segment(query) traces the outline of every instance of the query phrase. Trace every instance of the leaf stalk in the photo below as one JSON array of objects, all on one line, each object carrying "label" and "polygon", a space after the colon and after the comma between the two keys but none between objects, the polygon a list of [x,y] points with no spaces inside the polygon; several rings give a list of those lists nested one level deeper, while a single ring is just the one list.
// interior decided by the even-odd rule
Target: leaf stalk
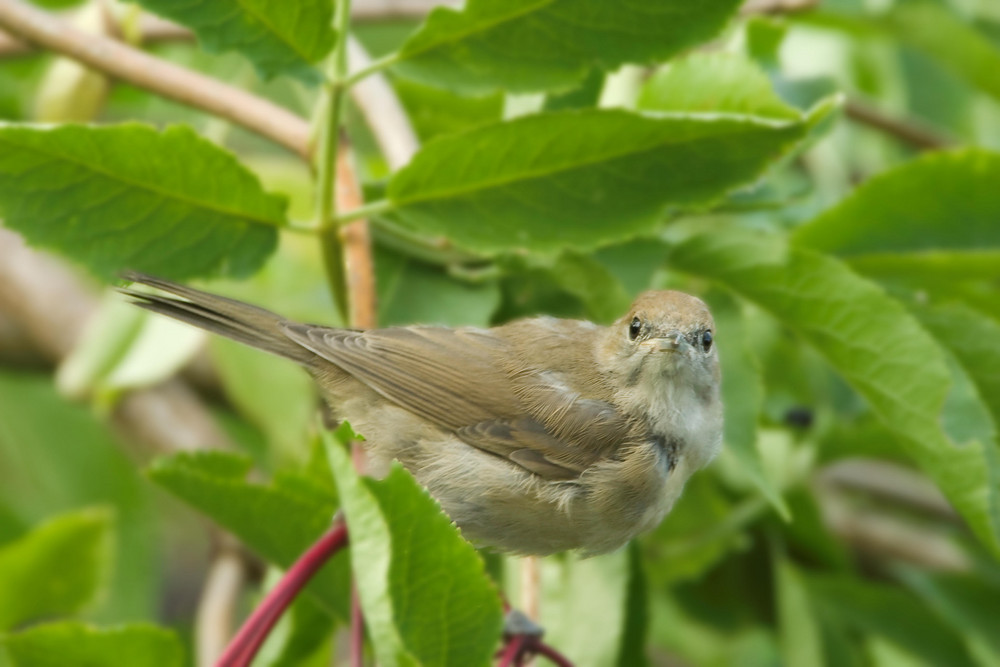
[{"label": "leaf stalk", "polygon": [[341,120],[344,103],[345,79],[347,67],[347,40],[350,17],[351,0],[340,0],[336,6],[333,26],[338,38],[327,64],[329,81],[324,93],[320,115],[320,139],[317,157],[317,196],[316,209],[317,227],[320,231],[320,240],[327,280],[343,319],[347,320],[347,297],[344,273],[343,250],[335,220],[337,213],[336,191],[337,179],[337,158],[340,145]]}]

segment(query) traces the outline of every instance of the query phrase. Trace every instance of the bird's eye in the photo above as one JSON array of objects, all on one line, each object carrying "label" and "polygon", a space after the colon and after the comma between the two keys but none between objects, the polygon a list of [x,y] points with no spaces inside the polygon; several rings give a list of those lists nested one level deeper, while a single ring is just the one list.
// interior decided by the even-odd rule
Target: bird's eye
[{"label": "bird's eye", "polygon": [[642,326],[641,322],[637,316],[631,322],[629,328],[629,339],[634,340],[638,337],[641,331]]},{"label": "bird's eye", "polygon": [[703,349],[706,353],[710,351],[713,341],[713,336],[711,330],[705,330],[702,335],[701,342]]}]

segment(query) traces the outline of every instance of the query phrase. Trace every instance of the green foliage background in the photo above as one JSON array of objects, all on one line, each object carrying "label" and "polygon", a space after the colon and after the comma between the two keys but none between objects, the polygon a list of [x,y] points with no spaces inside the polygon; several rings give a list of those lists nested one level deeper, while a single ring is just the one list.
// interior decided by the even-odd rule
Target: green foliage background
[{"label": "green foliage background", "polygon": [[[807,3],[664,0],[628,4],[595,0],[474,0],[421,17],[359,20],[343,26],[344,6],[327,2],[140,0],[141,11],[158,12],[194,31],[199,41],[151,45],[154,55],[242,87],[314,121],[313,164],[222,119],[71,66],[57,54],[0,53],[0,221],[31,244],[62,256],[95,293],[128,268],[188,281],[310,321],[345,326],[344,250],[329,231],[359,214],[315,201],[331,192],[323,156],[343,131],[363,187],[372,236],[380,324],[490,325],[538,313],[611,322],[644,288],[678,288],[704,297],[716,315],[726,409],[725,452],[694,479],[662,526],[615,554],[585,560],[568,553],[541,561],[542,619],[547,641],[581,665],[1000,665],[1000,182],[1000,5],[984,0],[829,0]],[[255,665],[325,665],[342,652],[352,573],[367,617],[371,654],[382,664],[487,665],[500,640],[500,589],[518,604],[517,562],[471,548],[401,468],[378,482],[356,476],[338,439],[315,433],[313,388],[301,370],[225,340],[206,346],[218,390],[203,397],[241,452],[198,451],[157,459],[113,429],[111,416],[124,395],[173,378],[202,348],[202,337],[107,297],[59,369],[0,365],[0,666],[194,664],[196,598],[211,555],[202,515],[241,540],[268,572],[244,592],[241,609],[248,610],[342,509],[351,528],[352,552],[334,557],[293,606]],[[381,149],[382,110],[338,103],[341,93],[376,72],[387,77],[421,145],[406,165],[395,165]],[[372,66],[348,76],[342,58],[348,34],[375,56]],[[127,36],[139,23],[135,6],[118,14]]]}]

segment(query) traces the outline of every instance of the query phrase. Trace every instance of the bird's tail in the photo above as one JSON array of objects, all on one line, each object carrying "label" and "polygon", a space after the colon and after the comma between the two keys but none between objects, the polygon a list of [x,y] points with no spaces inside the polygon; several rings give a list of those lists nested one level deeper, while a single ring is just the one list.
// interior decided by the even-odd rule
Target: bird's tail
[{"label": "bird's tail", "polygon": [[284,319],[274,313],[246,303],[212,294],[148,275],[130,271],[121,275],[126,280],[155,288],[181,298],[173,297],[121,288],[121,292],[132,298],[133,303],[148,310],[180,320],[209,331],[292,360],[307,366],[316,355],[294,342],[285,335],[283,327]]}]

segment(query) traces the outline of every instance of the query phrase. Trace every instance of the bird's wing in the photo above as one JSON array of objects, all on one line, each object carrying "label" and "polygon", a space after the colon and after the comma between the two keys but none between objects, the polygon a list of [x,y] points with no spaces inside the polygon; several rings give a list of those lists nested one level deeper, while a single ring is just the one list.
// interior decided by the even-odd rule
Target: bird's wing
[{"label": "bird's wing", "polygon": [[361,332],[286,323],[286,336],[344,370],[394,403],[435,424],[448,429],[467,444],[499,456],[548,479],[572,479],[602,457],[612,454],[630,435],[629,423],[610,403],[583,396],[566,382],[558,369],[536,370],[517,365],[517,351],[506,339],[487,330],[428,327],[391,328]]},{"label": "bird's wing", "polygon": [[442,427],[455,430],[464,426],[499,417],[516,415],[519,410],[517,398],[507,389],[502,370],[494,363],[494,355],[503,355],[504,342],[484,330],[428,327],[390,328],[362,332],[288,323],[285,332],[291,339],[339,367],[389,400]]}]

